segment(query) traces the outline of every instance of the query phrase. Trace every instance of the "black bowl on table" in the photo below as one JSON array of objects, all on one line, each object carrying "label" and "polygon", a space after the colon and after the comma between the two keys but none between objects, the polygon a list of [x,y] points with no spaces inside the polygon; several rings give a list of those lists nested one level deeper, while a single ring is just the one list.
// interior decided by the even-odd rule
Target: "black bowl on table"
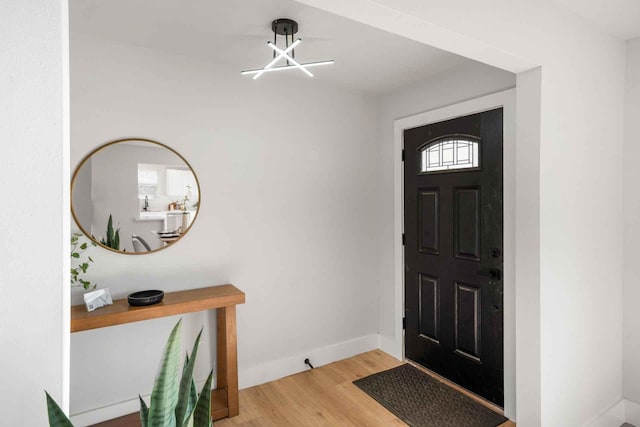
[{"label": "black bowl on table", "polygon": [[164,292],[160,290],[142,290],[128,295],[128,303],[132,306],[146,306],[156,304],[162,301],[164,296]]}]

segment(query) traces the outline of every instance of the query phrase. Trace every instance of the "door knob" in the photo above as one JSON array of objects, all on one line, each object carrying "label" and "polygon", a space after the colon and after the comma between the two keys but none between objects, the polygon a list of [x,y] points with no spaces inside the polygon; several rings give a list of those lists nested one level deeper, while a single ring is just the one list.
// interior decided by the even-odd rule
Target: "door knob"
[{"label": "door knob", "polygon": [[494,258],[499,258],[501,255],[501,250],[498,248],[493,248],[491,251],[491,256]]}]

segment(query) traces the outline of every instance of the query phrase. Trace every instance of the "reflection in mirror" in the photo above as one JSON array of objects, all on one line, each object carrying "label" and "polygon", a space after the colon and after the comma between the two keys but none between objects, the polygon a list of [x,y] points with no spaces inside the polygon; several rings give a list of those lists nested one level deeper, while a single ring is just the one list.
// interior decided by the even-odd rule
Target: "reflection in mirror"
[{"label": "reflection in mirror", "polygon": [[83,232],[90,238],[105,248],[121,253],[138,254],[153,252],[168,247],[182,237],[190,228],[198,213],[200,196],[200,187],[196,176],[187,161],[171,148],[154,141],[143,139],[127,139],[112,142],[97,148],[80,163],[73,176],[71,206],[74,219]]}]

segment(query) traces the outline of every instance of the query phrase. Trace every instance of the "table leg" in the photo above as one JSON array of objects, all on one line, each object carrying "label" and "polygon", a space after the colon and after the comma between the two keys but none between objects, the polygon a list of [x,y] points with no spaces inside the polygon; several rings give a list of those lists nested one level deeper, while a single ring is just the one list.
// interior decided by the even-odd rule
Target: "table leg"
[{"label": "table leg", "polygon": [[217,389],[225,388],[227,395],[228,417],[239,415],[238,380],[237,353],[236,318],[236,306],[229,306],[217,309]]}]

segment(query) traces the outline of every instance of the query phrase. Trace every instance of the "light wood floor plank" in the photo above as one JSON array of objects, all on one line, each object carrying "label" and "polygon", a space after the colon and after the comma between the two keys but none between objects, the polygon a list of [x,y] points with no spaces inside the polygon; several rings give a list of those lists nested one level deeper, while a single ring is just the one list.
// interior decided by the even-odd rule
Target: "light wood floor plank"
[{"label": "light wood floor plank", "polygon": [[[400,362],[379,350],[375,350],[309,371],[240,391],[240,415],[229,419],[219,420],[214,423],[216,427],[328,427],[332,426],[347,427],[389,427],[406,425],[365,393],[352,384],[354,380],[398,366]],[[99,424],[102,427],[130,427],[141,426],[137,413]],[[482,399],[422,368],[418,367],[438,380],[442,381],[495,410],[494,406]],[[516,427],[513,422],[509,421],[498,427]]]},{"label": "light wood floor plank", "polygon": [[[379,350],[376,350],[272,382],[240,391],[240,415],[229,419],[220,420],[214,424],[218,427],[296,427],[307,426],[374,427],[407,426],[403,422],[354,385],[351,381],[401,365],[399,361]],[[498,427],[515,427],[514,422],[508,421]],[[474,396],[470,396],[491,408],[493,406]]]}]

